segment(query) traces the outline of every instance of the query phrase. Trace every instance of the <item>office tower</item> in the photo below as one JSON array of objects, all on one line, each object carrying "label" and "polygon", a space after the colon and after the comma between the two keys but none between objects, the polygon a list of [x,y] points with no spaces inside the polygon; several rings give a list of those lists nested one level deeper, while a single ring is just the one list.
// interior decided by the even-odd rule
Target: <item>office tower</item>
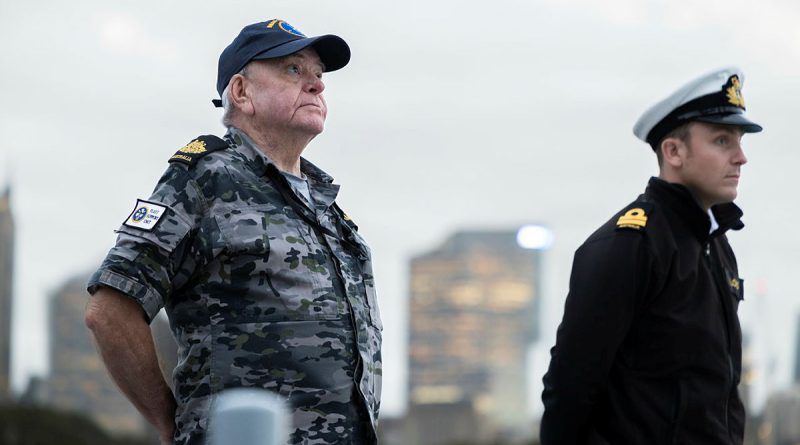
[{"label": "office tower", "polygon": [[[521,248],[515,231],[467,231],[453,234],[440,248],[412,259],[410,271],[409,352],[409,417],[434,419],[440,429],[448,406],[462,419],[466,416],[465,403],[470,407],[475,423],[469,435],[487,436],[524,437],[531,429],[532,422],[528,415],[528,391],[527,350],[536,337],[538,322],[540,267],[540,250]],[[430,443],[443,443],[464,438],[451,435]],[[418,432],[437,427],[437,425],[417,425]],[[438,415],[415,416],[414,413],[436,411]]]},{"label": "office tower", "polygon": [[800,387],[800,318],[799,316],[796,328],[795,337],[794,349],[795,349],[794,361],[793,380],[794,385]]},{"label": "office tower", "polygon": [[14,251],[14,223],[10,205],[10,187],[7,187],[0,198],[0,402],[6,401],[11,398],[10,383],[11,367],[12,323],[13,299],[13,273]]},{"label": "office tower", "polygon": [[144,421],[128,400],[122,395],[109,376],[101,360],[91,339],[91,335],[84,322],[84,310],[89,297],[86,291],[87,276],[80,276],[67,281],[51,296],[50,307],[50,375],[47,382],[47,400],[50,405],[63,410],[82,412],[89,416],[108,432],[114,434],[141,434],[144,430]]},{"label": "office tower", "polygon": [[792,445],[800,443],[800,401],[800,387],[795,386],[773,393],[768,399],[762,415],[762,424],[759,433],[760,443],[766,445]]}]

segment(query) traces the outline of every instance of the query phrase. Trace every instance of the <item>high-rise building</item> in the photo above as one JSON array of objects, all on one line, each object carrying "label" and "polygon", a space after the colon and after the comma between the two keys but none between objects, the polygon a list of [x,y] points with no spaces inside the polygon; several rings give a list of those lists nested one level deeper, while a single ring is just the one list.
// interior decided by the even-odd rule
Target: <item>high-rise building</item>
[{"label": "high-rise building", "polygon": [[794,364],[793,381],[794,385],[800,387],[800,318],[799,316],[796,328],[795,344],[794,345],[795,349]]},{"label": "high-rise building", "polygon": [[50,375],[46,383],[46,399],[48,404],[66,411],[76,411],[84,413],[96,421],[99,425],[112,434],[140,434],[144,432],[144,420],[111,380],[94,346],[91,335],[84,322],[84,310],[88,299],[85,284],[88,280],[88,276],[80,276],[67,281],[51,296],[50,307]]},{"label": "high-rise building", "polygon": [[762,422],[759,433],[761,445],[792,445],[800,443],[800,401],[800,387],[791,387],[771,394],[768,399],[762,415]]},{"label": "high-rise building", "polygon": [[11,398],[10,384],[11,366],[12,323],[14,240],[14,223],[10,206],[10,187],[7,187],[0,198],[0,402]]},{"label": "high-rise building", "polygon": [[[471,406],[475,419],[485,419],[488,426],[475,426],[476,431],[509,437],[523,437],[530,434],[532,422],[528,414],[528,391],[527,352],[537,333],[538,325],[540,266],[540,250],[523,248],[517,240],[517,231],[467,231],[453,234],[440,248],[412,259],[410,271],[409,417],[431,405],[440,413],[450,404],[463,414],[465,402]],[[442,415],[429,417],[436,422],[442,427]],[[461,439],[442,437],[436,444]],[[431,426],[419,425],[416,430],[423,431]]]}]

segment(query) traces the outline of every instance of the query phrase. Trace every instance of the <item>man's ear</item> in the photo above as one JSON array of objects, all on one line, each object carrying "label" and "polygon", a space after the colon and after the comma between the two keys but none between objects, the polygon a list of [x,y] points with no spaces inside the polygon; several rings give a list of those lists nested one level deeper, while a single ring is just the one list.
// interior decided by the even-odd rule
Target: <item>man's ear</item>
[{"label": "man's ear", "polygon": [[246,87],[247,79],[240,74],[236,74],[231,79],[229,86],[230,101],[233,107],[246,115],[253,115],[253,107],[251,99],[248,94]]},{"label": "man's ear", "polygon": [[668,166],[674,169],[678,169],[683,165],[686,146],[684,142],[678,138],[674,137],[667,137],[661,143],[660,147],[664,166]]}]

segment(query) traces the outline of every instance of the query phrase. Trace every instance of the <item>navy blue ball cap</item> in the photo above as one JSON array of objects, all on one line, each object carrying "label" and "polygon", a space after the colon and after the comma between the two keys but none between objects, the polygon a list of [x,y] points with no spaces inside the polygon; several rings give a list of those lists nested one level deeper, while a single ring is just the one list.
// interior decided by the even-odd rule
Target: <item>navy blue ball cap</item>
[{"label": "navy blue ball cap", "polygon": [[[285,21],[277,19],[256,23],[244,27],[236,38],[223,51],[220,56],[218,66],[217,91],[221,97],[231,78],[253,60],[261,60],[281,57],[296,53],[311,45],[315,49],[323,64],[326,72],[335,71],[345,66],[350,61],[350,49],[346,42],[340,37],[333,35],[326,35],[314,37],[308,37]],[[216,106],[221,107],[221,100],[213,100]]]}]

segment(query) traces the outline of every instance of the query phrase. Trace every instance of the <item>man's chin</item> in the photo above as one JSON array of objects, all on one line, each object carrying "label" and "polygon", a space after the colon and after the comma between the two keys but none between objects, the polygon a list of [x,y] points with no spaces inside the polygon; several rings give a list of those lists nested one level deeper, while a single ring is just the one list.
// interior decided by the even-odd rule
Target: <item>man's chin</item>
[{"label": "man's chin", "polygon": [[729,192],[720,197],[719,200],[718,204],[724,204],[731,203],[737,198],[738,194],[736,190],[731,191],[733,192]]}]

